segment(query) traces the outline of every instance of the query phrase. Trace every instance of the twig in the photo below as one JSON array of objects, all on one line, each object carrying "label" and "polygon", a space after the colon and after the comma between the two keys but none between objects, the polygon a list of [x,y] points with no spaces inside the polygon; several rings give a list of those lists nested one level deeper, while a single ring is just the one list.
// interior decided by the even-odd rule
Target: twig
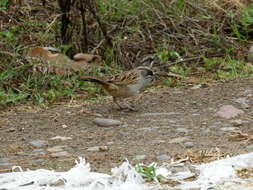
[{"label": "twig", "polygon": [[82,44],[83,49],[82,50],[83,52],[87,52],[88,50],[88,37],[87,26],[86,17],[85,13],[86,15],[86,10],[87,10],[84,4],[85,4],[85,0],[79,0],[80,4],[80,8],[79,9],[81,14],[82,20],[83,29],[82,33],[83,37],[82,39],[83,39],[81,44]]},{"label": "twig", "polygon": [[94,54],[97,49],[104,43],[105,39],[103,38],[98,44],[96,47],[95,46],[91,52],[91,54]]},{"label": "twig", "polygon": [[45,33],[48,33],[51,28],[51,26],[55,23],[59,16],[62,16],[62,14],[57,14],[59,15],[54,15],[54,18],[52,22],[47,26],[47,31],[46,29]]},{"label": "twig", "polygon": [[9,55],[13,57],[15,57],[19,54],[12,53],[5,51],[0,51],[0,54],[4,54]]},{"label": "twig", "polygon": [[113,47],[113,44],[110,37],[108,35],[106,28],[102,23],[99,16],[98,15],[96,10],[94,9],[96,9],[94,5],[94,4],[93,2],[93,6],[90,0],[86,0],[87,6],[88,6],[90,11],[96,20],[99,25],[100,28],[106,40],[107,44],[111,47]]},{"label": "twig", "polygon": [[192,61],[196,61],[201,59],[201,57],[190,57],[192,58],[188,58],[181,60],[175,62],[160,66],[160,68],[166,67],[170,67],[178,64]]}]

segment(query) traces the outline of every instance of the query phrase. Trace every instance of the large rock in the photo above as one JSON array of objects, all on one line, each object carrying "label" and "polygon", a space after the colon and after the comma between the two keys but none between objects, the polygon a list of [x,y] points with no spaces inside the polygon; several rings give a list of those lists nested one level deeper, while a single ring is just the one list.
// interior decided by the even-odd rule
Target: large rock
[{"label": "large rock", "polygon": [[230,105],[225,105],[221,107],[215,115],[225,119],[230,119],[238,116],[244,113],[244,111],[236,108],[234,106]]},{"label": "large rock", "polygon": [[118,126],[122,124],[122,122],[118,120],[103,118],[95,118],[94,121],[94,123],[98,125],[99,126],[103,127]]}]

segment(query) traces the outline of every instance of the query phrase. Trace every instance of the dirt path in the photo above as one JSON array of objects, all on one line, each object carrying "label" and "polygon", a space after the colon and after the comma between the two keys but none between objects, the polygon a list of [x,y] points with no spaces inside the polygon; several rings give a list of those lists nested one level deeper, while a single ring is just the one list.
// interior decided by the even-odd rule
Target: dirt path
[{"label": "dirt path", "polygon": [[[253,78],[249,79],[238,79],[224,83],[220,83],[195,89],[191,86],[175,88],[151,89],[143,94],[142,98],[138,102],[140,108],[138,112],[127,113],[116,111],[111,104],[111,99],[107,99],[102,103],[97,103],[78,105],[59,105],[43,110],[20,110],[2,113],[0,117],[0,172],[8,171],[13,165],[19,165],[23,167],[32,169],[43,168],[62,170],[68,169],[74,165],[74,161],[79,156],[85,157],[94,171],[107,171],[111,168],[117,166],[127,157],[131,162],[136,157],[146,163],[167,161],[172,157],[176,157],[192,152],[214,149],[218,152],[231,155],[253,151],[253,144],[245,144],[243,140],[238,142],[228,139],[233,131],[240,130],[248,135],[253,134]],[[214,115],[222,105],[232,105],[246,112],[238,118],[225,120]],[[111,118],[123,122],[121,126],[105,127],[100,127],[92,122],[96,117]],[[55,136],[70,137],[66,139],[51,140]],[[98,151],[97,146],[107,146]],[[247,107],[243,101],[247,102]]]}]

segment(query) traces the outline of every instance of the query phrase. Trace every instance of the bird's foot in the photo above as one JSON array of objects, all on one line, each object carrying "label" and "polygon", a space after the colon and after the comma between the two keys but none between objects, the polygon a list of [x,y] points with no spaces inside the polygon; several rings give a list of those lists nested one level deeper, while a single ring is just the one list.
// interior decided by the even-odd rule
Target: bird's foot
[{"label": "bird's foot", "polygon": [[136,112],[139,110],[135,107],[130,105],[126,105],[124,106],[120,106],[119,109],[120,111],[127,112]]}]

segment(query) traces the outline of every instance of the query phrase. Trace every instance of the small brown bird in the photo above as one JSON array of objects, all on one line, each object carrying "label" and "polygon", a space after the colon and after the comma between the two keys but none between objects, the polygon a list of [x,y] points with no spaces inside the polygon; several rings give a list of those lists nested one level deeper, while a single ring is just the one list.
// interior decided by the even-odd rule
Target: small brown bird
[{"label": "small brown bird", "polygon": [[81,80],[86,81],[94,82],[100,84],[105,90],[105,91],[113,97],[113,102],[121,109],[125,109],[133,111],[135,110],[132,106],[128,105],[127,106],[127,107],[122,106],[118,101],[120,99],[126,98],[138,94],[145,87],[154,80],[154,74],[152,70],[148,67],[142,66],[140,66],[132,70],[123,72],[116,75],[111,78],[106,80],[97,78],[96,77],[84,76],[80,78]]}]

